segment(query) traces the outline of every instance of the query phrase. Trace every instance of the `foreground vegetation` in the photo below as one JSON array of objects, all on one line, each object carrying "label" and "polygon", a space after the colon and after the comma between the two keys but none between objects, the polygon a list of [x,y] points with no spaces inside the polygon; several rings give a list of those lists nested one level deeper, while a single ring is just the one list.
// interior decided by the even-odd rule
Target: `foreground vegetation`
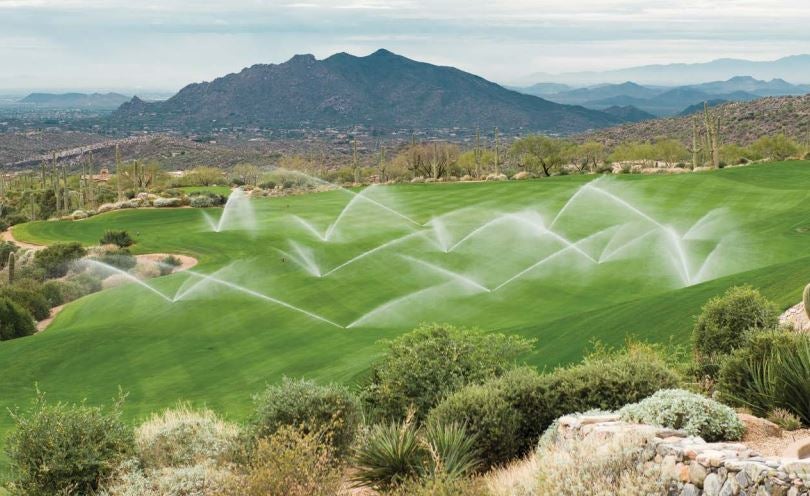
[{"label": "foreground vegetation", "polygon": [[[195,410],[183,404],[156,414],[133,430],[122,419],[123,393],[108,408],[50,401],[41,392],[29,407],[13,411],[14,427],[5,445],[11,462],[7,489],[16,496],[64,494],[188,496],[289,494],[294,495],[348,495],[353,487],[394,495],[524,495],[626,494],[665,495],[670,481],[641,463],[645,442],[616,435],[611,440],[558,438],[555,418],[575,412],[615,411],[625,421],[679,429],[710,441],[739,440],[746,428],[733,409],[710,398],[717,383],[720,400],[778,413],[787,429],[807,424],[810,414],[804,389],[810,381],[810,336],[772,325],[773,304],[751,287],[736,287],[706,303],[694,328],[691,349],[630,342],[618,350],[599,346],[579,363],[542,373],[516,360],[517,354],[534,344],[521,337],[441,325],[425,325],[386,343],[368,381],[351,389],[339,385],[286,378],[253,397],[252,415],[243,423],[227,422],[208,409]],[[741,375],[768,369],[767,382],[739,380]],[[702,361],[708,355],[718,367],[707,374]],[[526,458],[511,474],[500,468]]]}]

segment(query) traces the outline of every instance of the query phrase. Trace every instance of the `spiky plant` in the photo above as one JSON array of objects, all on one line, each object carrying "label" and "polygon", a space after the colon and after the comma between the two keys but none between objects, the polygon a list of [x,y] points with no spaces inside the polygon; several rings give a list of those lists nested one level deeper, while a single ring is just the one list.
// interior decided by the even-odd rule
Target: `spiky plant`
[{"label": "spiky plant", "polygon": [[475,436],[470,434],[463,425],[457,423],[443,424],[436,422],[428,422],[424,430],[424,442],[432,462],[427,465],[425,475],[431,478],[444,478],[452,480],[461,478],[473,472],[480,465]]},{"label": "spiky plant", "polygon": [[409,420],[402,423],[393,423],[377,425],[372,428],[364,445],[357,449],[355,463],[358,470],[352,481],[359,486],[368,486],[379,489],[385,489],[394,487],[410,479],[418,477],[425,461],[425,454],[419,439],[417,429]]}]

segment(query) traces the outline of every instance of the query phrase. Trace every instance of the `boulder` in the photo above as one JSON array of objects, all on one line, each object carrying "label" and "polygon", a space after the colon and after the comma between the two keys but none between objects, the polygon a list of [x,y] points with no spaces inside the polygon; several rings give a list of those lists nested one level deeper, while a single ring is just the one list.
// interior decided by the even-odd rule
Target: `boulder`
[{"label": "boulder", "polygon": [[761,439],[767,437],[782,437],[782,429],[774,423],[756,416],[744,413],[738,413],[738,417],[745,427],[743,442],[750,440]]}]

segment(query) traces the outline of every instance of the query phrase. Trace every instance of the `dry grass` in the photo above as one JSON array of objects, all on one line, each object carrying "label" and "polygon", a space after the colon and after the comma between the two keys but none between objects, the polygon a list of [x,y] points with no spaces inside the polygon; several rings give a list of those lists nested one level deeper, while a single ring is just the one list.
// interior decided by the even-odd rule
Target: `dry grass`
[{"label": "dry grass", "polygon": [[196,464],[209,461],[221,461],[235,450],[240,433],[239,426],[221,420],[210,410],[193,410],[187,405],[181,405],[174,409],[169,409],[160,414],[155,415],[137,429],[135,434],[137,451],[142,462],[147,468],[156,468]]}]

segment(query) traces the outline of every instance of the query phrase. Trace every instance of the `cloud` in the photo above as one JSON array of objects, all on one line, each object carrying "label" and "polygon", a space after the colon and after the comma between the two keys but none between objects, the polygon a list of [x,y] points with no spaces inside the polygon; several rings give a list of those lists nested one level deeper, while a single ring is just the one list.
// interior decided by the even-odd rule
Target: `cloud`
[{"label": "cloud", "polygon": [[[4,62],[5,82],[19,74],[20,83],[96,86],[126,83],[116,74],[124,71],[131,84],[175,89],[187,82],[210,78],[256,63],[282,62],[296,53],[313,53],[320,58],[342,50],[364,55],[382,47],[430,62],[456,66],[502,82],[533,73],[617,68],[636,64],[704,61],[721,57],[767,59],[807,51],[810,41],[810,3],[805,0],[672,0],[665,3],[645,0],[439,0],[142,0],[0,0],[0,57]],[[60,72],[44,71],[48,67],[60,67]],[[49,47],[32,57],[39,47]]]}]

